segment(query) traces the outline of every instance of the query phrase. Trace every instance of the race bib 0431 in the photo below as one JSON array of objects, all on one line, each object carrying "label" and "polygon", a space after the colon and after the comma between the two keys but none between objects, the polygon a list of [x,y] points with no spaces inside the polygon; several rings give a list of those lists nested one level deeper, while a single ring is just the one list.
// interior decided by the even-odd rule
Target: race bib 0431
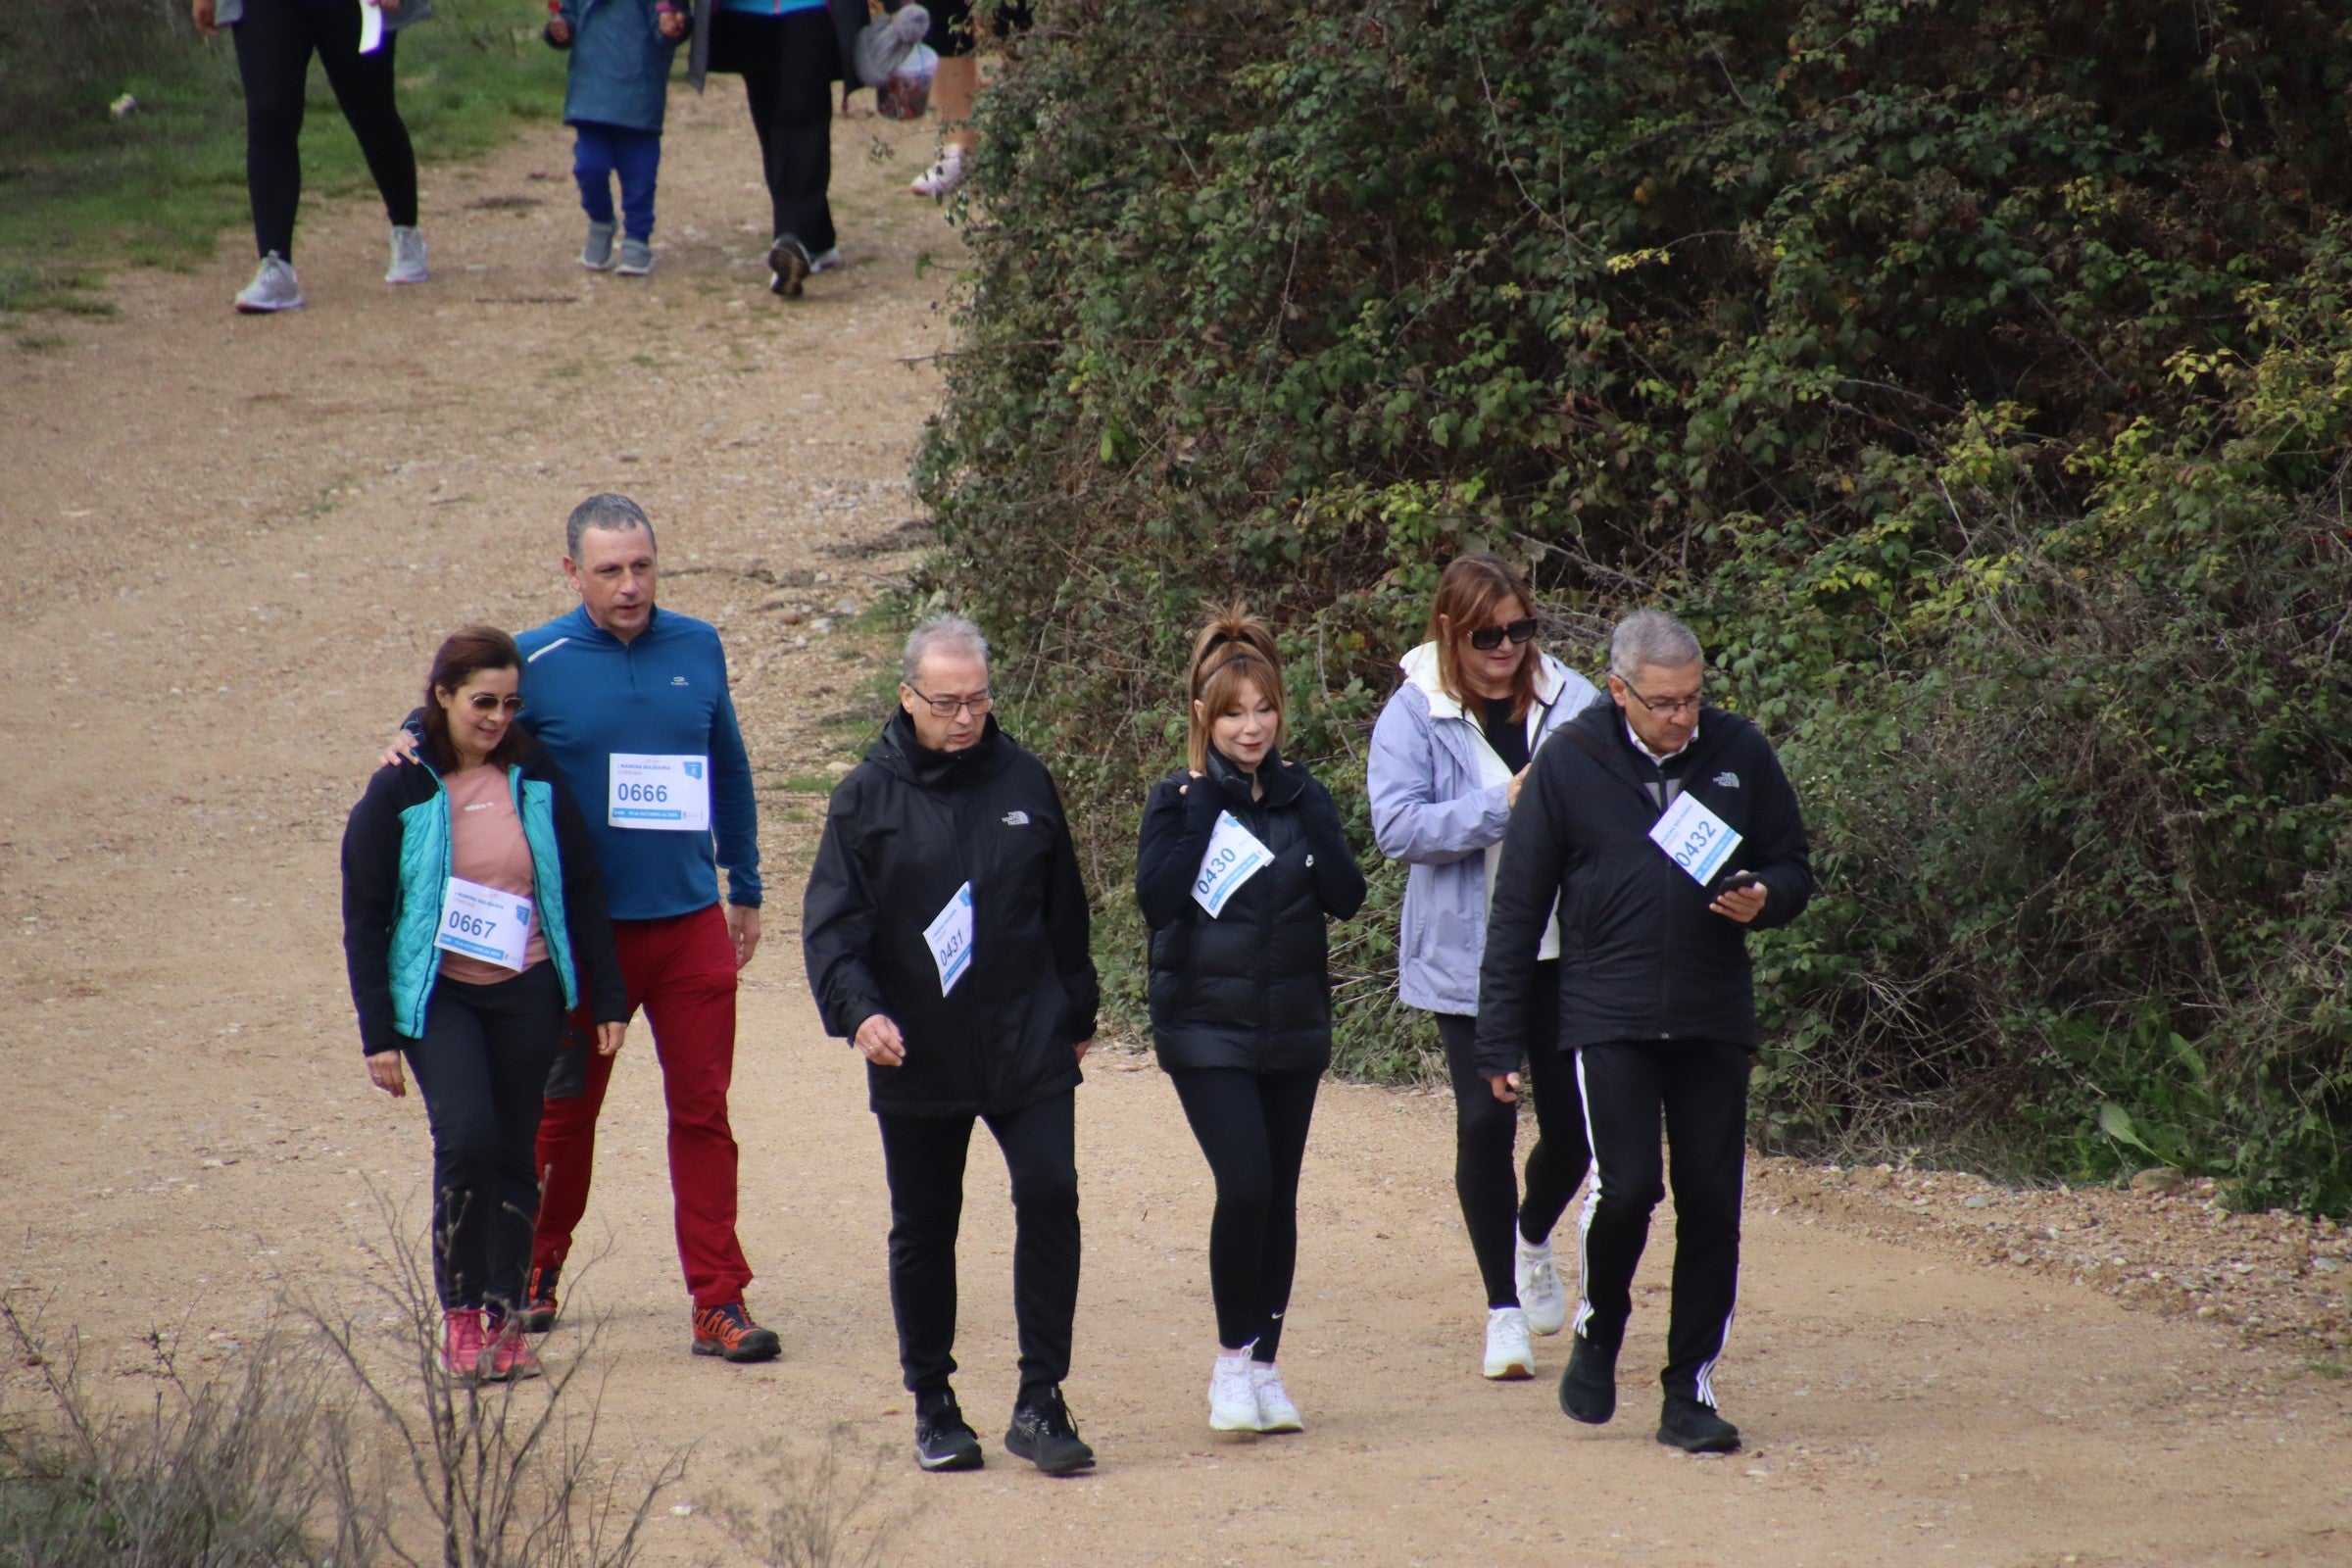
[{"label": "race bib 0431", "polygon": [[971,883],[967,880],[924,930],[924,938],[931,951],[939,974],[942,997],[948,995],[968,971],[972,960],[974,896]]},{"label": "race bib 0431", "polygon": [[610,756],[608,825],[616,828],[709,833],[710,827],[709,770],[706,757],[617,754]]},{"label": "race bib 0431", "polygon": [[1652,827],[1649,837],[1683,869],[1703,887],[1728,863],[1743,837],[1686,790]]}]

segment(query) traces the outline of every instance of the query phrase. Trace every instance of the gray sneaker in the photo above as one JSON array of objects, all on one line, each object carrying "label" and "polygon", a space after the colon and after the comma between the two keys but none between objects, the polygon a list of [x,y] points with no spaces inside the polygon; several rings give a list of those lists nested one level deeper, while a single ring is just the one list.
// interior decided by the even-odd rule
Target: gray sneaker
[{"label": "gray sneaker", "polygon": [[390,231],[391,260],[385,278],[386,283],[397,285],[420,283],[427,280],[426,244],[417,227],[394,225]]},{"label": "gray sneaker", "polygon": [[628,276],[643,276],[649,274],[655,264],[649,241],[625,237],[620,240],[617,273]]},{"label": "gray sneaker", "polygon": [[591,221],[588,225],[586,237],[580,259],[581,265],[588,270],[602,271],[611,270],[614,264],[614,247],[617,225],[612,222]]},{"label": "gray sneaker", "polygon": [[297,276],[291,265],[274,251],[263,257],[252,282],[234,299],[235,309],[242,314],[268,314],[299,308],[305,303]]}]

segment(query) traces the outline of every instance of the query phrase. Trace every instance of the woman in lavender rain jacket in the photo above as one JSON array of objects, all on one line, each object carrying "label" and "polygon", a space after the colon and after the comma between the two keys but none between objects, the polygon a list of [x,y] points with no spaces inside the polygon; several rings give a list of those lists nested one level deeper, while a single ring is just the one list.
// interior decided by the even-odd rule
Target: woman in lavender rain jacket
[{"label": "woman in lavender rain jacket", "polygon": [[1566,1321],[1566,1299],[1548,1240],[1591,1161],[1575,1072],[1556,1045],[1558,928],[1546,932],[1532,995],[1545,999],[1526,1041],[1527,1086],[1535,1095],[1538,1141],[1528,1155],[1524,1198],[1513,1165],[1520,1074],[1492,1082],[1477,1071],[1472,1053],[1488,906],[1504,831],[1531,758],[1547,736],[1599,697],[1594,687],[1535,646],[1534,597],[1523,576],[1495,555],[1469,554],[1452,561],[1440,581],[1425,641],[1400,661],[1405,679],[1386,705],[1373,733],[1368,785],[1375,838],[1383,854],[1409,866],[1398,943],[1400,995],[1405,1004],[1435,1012],[1457,1102],[1455,1187],[1489,1301],[1484,1376],[1518,1380],[1535,1375],[1530,1334],[1556,1334]]}]

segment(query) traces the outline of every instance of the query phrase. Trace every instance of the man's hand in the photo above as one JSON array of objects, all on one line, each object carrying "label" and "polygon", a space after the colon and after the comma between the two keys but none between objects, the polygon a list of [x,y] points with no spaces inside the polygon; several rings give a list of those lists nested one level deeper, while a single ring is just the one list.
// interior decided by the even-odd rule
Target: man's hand
[{"label": "man's hand", "polygon": [[1515,1104],[1518,1100],[1517,1092],[1521,1082],[1520,1074],[1515,1071],[1506,1074],[1489,1075],[1488,1080],[1494,1099],[1502,1103]]},{"label": "man's hand", "polygon": [[406,1091],[401,1054],[396,1049],[368,1055],[365,1059],[371,1084],[397,1099],[405,1097]]},{"label": "man's hand", "polygon": [[1751,922],[1761,913],[1767,901],[1768,889],[1761,883],[1725,892],[1717,897],[1709,906],[1712,911],[1743,924]]},{"label": "man's hand", "polygon": [[218,36],[220,30],[217,21],[216,0],[191,0],[191,16],[194,26],[201,36],[209,39]]},{"label": "man's hand", "polygon": [[748,965],[760,942],[760,910],[756,907],[730,904],[725,906],[726,925],[735,953],[738,972]]},{"label": "man's hand", "polygon": [[596,1051],[599,1055],[611,1056],[615,1054],[624,1042],[627,1025],[626,1021],[599,1023],[596,1027]]},{"label": "man's hand", "polygon": [[417,737],[404,727],[395,733],[379,761],[380,766],[393,766],[403,762],[415,762],[417,751]]},{"label": "man's hand", "polygon": [[877,1012],[865,1019],[858,1028],[853,1042],[869,1062],[884,1066],[899,1066],[905,1061],[905,1050],[903,1037],[897,1025],[886,1015]]},{"label": "man's hand", "polygon": [[1076,1044],[1074,1050],[1077,1060],[1081,1062],[1095,1042],[1091,1037]]},{"label": "man's hand", "polygon": [[1524,767],[1512,775],[1506,786],[1506,808],[1515,808],[1532,762],[1528,767]]}]

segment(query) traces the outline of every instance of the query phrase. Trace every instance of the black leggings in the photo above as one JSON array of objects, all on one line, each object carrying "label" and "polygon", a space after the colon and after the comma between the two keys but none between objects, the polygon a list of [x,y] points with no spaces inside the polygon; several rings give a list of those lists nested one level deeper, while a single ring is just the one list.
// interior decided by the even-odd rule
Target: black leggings
[{"label": "black leggings", "polygon": [[1571,1057],[1557,1050],[1557,960],[1539,963],[1531,987],[1531,1027],[1520,1095],[1533,1099],[1538,1139],[1527,1156],[1524,1197],[1520,1191],[1513,1160],[1519,1107],[1497,1101],[1472,1059],[1476,1017],[1439,1013],[1435,1018],[1450,1074],[1456,1109],[1455,1188],[1490,1307],[1518,1306],[1514,1258],[1514,1230],[1532,1244],[1550,1236],[1588,1171],[1591,1153]]},{"label": "black leggings", "polygon": [[562,987],[552,962],[544,961],[509,980],[482,986],[437,977],[421,1037],[404,1048],[426,1106],[434,1147],[433,1258],[437,1291],[444,1308],[511,1307],[521,1298],[539,1201],[534,1150],[545,1087],[564,1018]]},{"label": "black leggings", "polygon": [[773,16],[719,9],[712,24],[712,70],[738,72],[743,77],[771,202],[772,237],[795,236],[813,257],[835,247],[836,235],[828,200],[830,171],[831,84],[838,77],[836,33],[829,13],[821,7]]},{"label": "black leggings", "polygon": [[1210,1274],[1220,1346],[1231,1350],[1253,1345],[1253,1359],[1272,1363],[1277,1353],[1295,1271],[1298,1241],[1297,1196],[1320,1070],[1260,1075],[1238,1069],[1178,1069],[1169,1073],[1195,1136],[1211,1167],[1216,1195],[1209,1244]]},{"label": "black leggings", "polygon": [[394,225],[415,226],[417,220],[417,182],[414,149],[395,103],[395,34],[387,33],[375,54],[359,55],[359,5],[309,0],[245,0],[244,15],[231,28],[247,106],[247,172],[258,253],[290,259],[302,177],[299,143],[304,118],[308,66],[315,51],[341,109],[355,134]]}]

